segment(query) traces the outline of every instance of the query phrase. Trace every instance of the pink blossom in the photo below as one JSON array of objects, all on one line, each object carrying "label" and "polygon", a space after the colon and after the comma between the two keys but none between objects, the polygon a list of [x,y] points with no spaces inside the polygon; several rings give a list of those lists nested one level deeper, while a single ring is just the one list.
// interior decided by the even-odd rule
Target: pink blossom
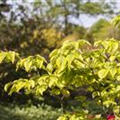
[{"label": "pink blossom", "polygon": [[107,118],[107,120],[115,120],[115,116],[113,115],[108,115]]}]

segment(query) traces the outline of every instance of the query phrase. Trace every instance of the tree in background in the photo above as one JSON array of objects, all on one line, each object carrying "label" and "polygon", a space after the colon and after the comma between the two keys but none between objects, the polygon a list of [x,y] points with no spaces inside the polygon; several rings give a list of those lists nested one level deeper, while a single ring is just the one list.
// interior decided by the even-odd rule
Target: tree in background
[{"label": "tree in background", "polygon": [[[31,40],[34,36],[33,34],[38,30],[42,36],[41,32],[42,30],[52,28],[57,29],[59,35],[59,32],[62,32],[62,36],[58,39],[62,39],[66,37],[65,36],[77,31],[80,36],[84,37],[83,33],[81,33],[81,27],[80,27],[74,23],[70,22],[72,18],[78,19],[80,20],[81,15],[86,14],[84,15],[94,16],[101,15],[99,14],[106,15],[110,15],[114,13],[114,6],[116,5],[111,2],[107,3],[105,1],[101,2],[102,1],[96,2],[91,2],[90,0],[86,1],[80,0],[73,0],[75,1],[65,0],[55,1],[49,0],[43,1],[38,0],[31,2],[22,0],[18,2],[16,1],[11,1],[11,5],[10,3],[8,4],[9,1],[5,0],[2,0],[0,14],[1,12],[1,29],[3,26],[3,28],[0,33],[1,33],[2,38],[1,39],[2,43],[1,45],[1,49],[7,49],[11,50],[15,49],[20,51],[21,49],[21,43],[22,45],[22,49],[28,46],[33,47],[35,44],[35,46],[42,43],[41,42],[46,40],[41,40],[40,36],[38,37],[38,41],[33,43],[30,42]],[[5,15],[6,11],[9,16],[9,18]],[[8,36],[6,38],[6,34],[7,32]],[[38,52],[39,50],[39,45],[38,47]],[[53,40],[49,40],[50,42]],[[43,43],[43,47],[44,49],[44,45]],[[37,53],[37,50],[33,50],[36,51]]]},{"label": "tree in background", "polygon": [[104,19],[100,19],[90,27],[88,31],[89,34],[93,35],[94,42],[95,41],[102,39],[100,40],[104,39],[109,38],[114,38],[118,40],[120,39],[120,34],[119,36],[120,29],[118,27],[114,27],[110,22]]}]

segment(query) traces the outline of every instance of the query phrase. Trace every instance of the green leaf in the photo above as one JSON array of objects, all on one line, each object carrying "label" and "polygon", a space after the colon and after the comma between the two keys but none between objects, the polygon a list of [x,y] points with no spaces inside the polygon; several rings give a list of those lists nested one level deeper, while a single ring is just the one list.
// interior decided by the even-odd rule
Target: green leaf
[{"label": "green leaf", "polygon": [[53,65],[50,63],[47,65],[47,69],[48,73],[52,73],[53,69]]},{"label": "green leaf", "polygon": [[55,93],[55,95],[59,95],[60,94],[60,90],[55,88],[54,87],[51,91],[51,92],[54,96]]},{"label": "green leaf", "polygon": [[100,96],[100,93],[98,91],[94,91],[96,92],[93,92],[92,97],[95,98]]},{"label": "green leaf", "polygon": [[11,62],[14,63],[15,61],[15,59],[16,53],[12,51],[10,51],[8,55],[9,55]]},{"label": "green leaf", "polygon": [[106,77],[109,71],[105,69],[101,69],[98,73],[99,78],[101,78],[102,79]]},{"label": "green leaf", "polygon": [[116,58],[116,56],[110,56],[110,61],[114,61]]},{"label": "green leaf", "polygon": [[10,82],[6,84],[4,88],[5,92],[7,92],[9,88],[12,84],[12,82]]},{"label": "green leaf", "polygon": [[117,26],[120,22],[120,15],[119,15],[115,17],[111,20],[111,24],[114,24],[112,25]]},{"label": "green leaf", "polygon": [[107,107],[107,108],[112,105],[117,105],[117,103],[111,100],[107,100],[102,103]]},{"label": "green leaf", "polygon": [[70,92],[68,90],[64,89],[62,89],[62,93],[64,96],[65,97],[69,97],[70,96]]},{"label": "green leaf", "polygon": [[8,94],[8,95],[12,95],[12,93],[16,92],[16,87],[13,85],[11,88],[9,93]]},{"label": "green leaf", "polygon": [[14,85],[16,88],[16,92],[19,92],[23,87],[24,89],[24,87],[26,83],[24,82],[19,82],[19,80],[17,84],[14,84]]},{"label": "green leaf", "polygon": [[56,120],[69,120],[65,117],[67,116],[61,116]]},{"label": "green leaf", "polygon": [[58,49],[56,49],[52,51],[49,56],[50,58],[58,54]]},{"label": "green leaf", "polygon": [[39,87],[38,90],[37,94],[43,95],[43,92],[46,91],[47,87],[48,86],[43,85]]},{"label": "green leaf", "polygon": [[7,54],[8,53],[2,52],[0,54],[0,63],[2,63],[5,58]]},{"label": "green leaf", "polygon": [[91,46],[91,44],[86,40],[82,39],[78,41],[78,47],[79,45],[78,49],[79,48],[86,46]]},{"label": "green leaf", "polygon": [[50,76],[49,79],[49,84],[48,82],[49,87],[53,87],[51,86],[55,85],[55,83],[57,83],[58,78],[55,76]]},{"label": "green leaf", "polygon": [[62,70],[66,67],[67,62],[65,57],[64,56],[60,56],[56,61],[57,66]]},{"label": "green leaf", "polygon": [[115,78],[115,74],[117,73],[117,69],[116,68],[112,68],[111,70],[110,68],[110,75],[113,77],[111,78]]},{"label": "green leaf", "polygon": [[46,63],[47,63],[47,62],[44,57],[40,56],[41,55],[36,55],[35,57],[40,60]]},{"label": "green leaf", "polygon": [[36,67],[41,69],[42,67],[43,69],[44,64],[43,66],[43,61],[38,59],[35,59],[35,65]]},{"label": "green leaf", "polygon": [[28,61],[28,60],[24,62],[24,65],[25,69],[27,72],[31,70],[32,65],[32,61]]},{"label": "green leaf", "polygon": [[120,81],[120,75],[118,75],[117,78],[118,81]]},{"label": "green leaf", "polygon": [[35,87],[35,81],[33,80],[29,80],[28,83],[30,84],[31,88]]}]

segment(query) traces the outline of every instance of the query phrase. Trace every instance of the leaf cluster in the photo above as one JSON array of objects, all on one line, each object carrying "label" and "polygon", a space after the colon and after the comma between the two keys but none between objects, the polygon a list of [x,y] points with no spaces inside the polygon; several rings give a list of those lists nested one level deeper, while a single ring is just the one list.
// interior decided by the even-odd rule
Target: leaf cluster
[{"label": "leaf cluster", "polygon": [[[120,46],[120,42],[115,40],[116,39],[108,39],[104,41],[100,40],[94,43],[94,45],[91,45],[88,41],[84,40],[64,42],[61,48],[54,50],[50,55],[50,61],[47,63],[45,59],[42,56],[38,55],[34,56],[30,56],[26,58],[21,58],[18,60],[16,65],[17,69],[23,69],[27,72],[29,73],[35,71],[37,72],[40,68],[47,72],[40,74],[36,74],[30,77],[30,79],[21,78],[5,85],[5,91],[9,91],[10,90],[9,94],[12,94],[14,92],[20,92],[23,88],[26,92],[31,93],[38,95],[43,95],[45,91],[49,91],[51,95],[61,95],[65,98],[67,98],[71,95],[70,91],[79,88],[86,86],[85,91],[91,93],[92,97],[91,101],[95,102],[97,106],[101,106],[103,111],[102,113],[94,113],[96,114],[100,114],[105,115],[108,113],[114,113],[114,114],[119,116],[120,110],[119,106],[120,104],[119,97],[120,99]],[[6,54],[12,55],[13,57],[9,57],[12,63],[14,57],[13,52],[10,52],[3,54],[4,52],[3,51],[0,57],[1,62],[5,62],[8,58],[3,56]],[[83,102],[82,97],[84,97],[84,103],[82,105],[84,109],[87,109],[87,107],[90,101],[88,101],[89,97],[85,95],[83,95],[79,100]]]}]

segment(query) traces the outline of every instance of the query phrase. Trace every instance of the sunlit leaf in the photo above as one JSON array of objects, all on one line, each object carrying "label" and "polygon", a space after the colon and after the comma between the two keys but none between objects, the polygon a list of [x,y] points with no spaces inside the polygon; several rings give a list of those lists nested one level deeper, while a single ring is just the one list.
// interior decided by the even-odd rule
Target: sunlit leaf
[{"label": "sunlit leaf", "polygon": [[109,71],[105,69],[101,69],[98,73],[98,76],[102,79],[106,77]]}]

